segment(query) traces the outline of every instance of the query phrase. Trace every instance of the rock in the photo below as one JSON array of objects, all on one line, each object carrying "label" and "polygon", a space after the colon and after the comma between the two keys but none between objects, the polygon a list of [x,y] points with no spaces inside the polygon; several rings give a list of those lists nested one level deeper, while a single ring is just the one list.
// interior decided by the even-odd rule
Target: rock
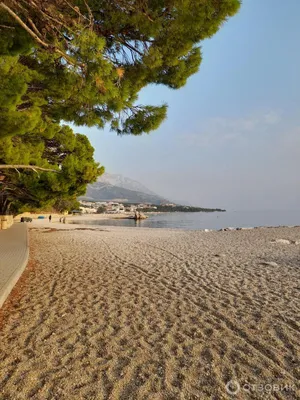
[{"label": "rock", "polygon": [[276,262],[272,262],[271,260],[271,262],[263,261],[259,263],[262,265],[271,266],[275,267],[279,266]]},{"label": "rock", "polygon": [[146,219],[149,217],[147,216],[141,212],[137,211],[135,211],[135,215],[134,215],[133,219],[137,220]]},{"label": "rock", "polygon": [[286,239],[276,239],[271,242],[275,243],[286,244],[291,244],[291,241]]}]

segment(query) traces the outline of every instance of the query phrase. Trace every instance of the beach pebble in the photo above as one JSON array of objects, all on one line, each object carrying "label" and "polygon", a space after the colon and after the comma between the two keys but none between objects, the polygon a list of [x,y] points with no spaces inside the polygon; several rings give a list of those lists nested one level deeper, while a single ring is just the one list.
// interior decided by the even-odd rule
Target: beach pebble
[{"label": "beach pebble", "polygon": [[259,263],[262,265],[277,267],[279,265],[275,262],[271,262],[273,261],[269,262],[265,261]]},{"label": "beach pebble", "polygon": [[275,243],[286,244],[291,244],[291,241],[286,239],[276,239],[271,242]]},{"label": "beach pebble", "polygon": [[291,244],[300,245],[300,240],[296,240],[291,242],[293,243]]}]

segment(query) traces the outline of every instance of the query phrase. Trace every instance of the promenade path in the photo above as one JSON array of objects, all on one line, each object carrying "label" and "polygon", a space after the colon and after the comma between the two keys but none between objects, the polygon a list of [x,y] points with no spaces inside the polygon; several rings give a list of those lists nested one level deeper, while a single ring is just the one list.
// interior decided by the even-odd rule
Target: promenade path
[{"label": "promenade path", "polygon": [[27,264],[29,256],[28,235],[27,224],[15,223],[12,227],[6,230],[0,230],[0,307],[1,307],[10,293],[16,283],[22,274]]}]

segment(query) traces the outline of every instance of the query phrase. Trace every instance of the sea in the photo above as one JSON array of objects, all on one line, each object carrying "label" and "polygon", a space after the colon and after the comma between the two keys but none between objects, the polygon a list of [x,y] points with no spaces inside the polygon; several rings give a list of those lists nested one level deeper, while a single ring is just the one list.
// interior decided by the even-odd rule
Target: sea
[{"label": "sea", "polygon": [[89,220],[82,216],[82,220],[74,220],[73,223],[78,223],[91,225],[112,226],[119,226],[136,228],[161,228],[191,230],[201,230],[208,229],[217,230],[229,227],[237,228],[248,227],[253,227],[300,226],[300,210],[286,211],[288,210],[269,210],[265,211],[237,211],[215,212],[201,212],[185,213],[181,212],[154,214],[150,214],[148,219],[137,221],[129,219]]}]

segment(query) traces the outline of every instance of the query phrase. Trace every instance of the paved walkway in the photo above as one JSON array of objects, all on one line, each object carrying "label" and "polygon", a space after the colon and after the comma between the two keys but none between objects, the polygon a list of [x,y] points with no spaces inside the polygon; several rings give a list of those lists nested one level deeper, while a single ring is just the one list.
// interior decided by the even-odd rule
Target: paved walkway
[{"label": "paved walkway", "polygon": [[0,307],[2,306],[11,291],[23,272],[27,264],[29,256],[28,233],[26,224],[20,223],[15,223],[12,227],[6,230],[0,230]]}]

